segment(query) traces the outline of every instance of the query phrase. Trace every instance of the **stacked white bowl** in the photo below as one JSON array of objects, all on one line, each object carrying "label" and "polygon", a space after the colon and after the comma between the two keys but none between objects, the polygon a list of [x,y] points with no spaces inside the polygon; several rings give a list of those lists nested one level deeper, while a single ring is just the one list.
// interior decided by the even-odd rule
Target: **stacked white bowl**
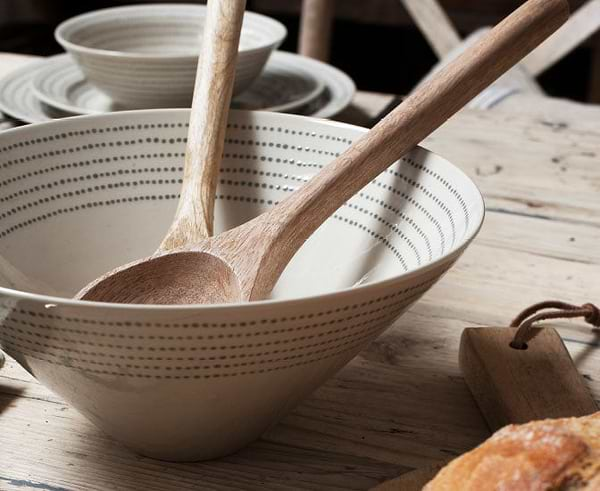
[{"label": "stacked white bowl", "polygon": [[[190,106],[203,28],[207,11],[205,5],[181,4],[160,4],[119,7],[95,11],[71,18],[58,26],[55,33],[56,39],[74,58],[90,82],[116,102],[126,108],[184,107]],[[281,44],[286,36],[286,29],[281,23],[271,18],[247,11],[243,22],[234,89],[234,95],[243,91],[258,77],[272,52]]]}]

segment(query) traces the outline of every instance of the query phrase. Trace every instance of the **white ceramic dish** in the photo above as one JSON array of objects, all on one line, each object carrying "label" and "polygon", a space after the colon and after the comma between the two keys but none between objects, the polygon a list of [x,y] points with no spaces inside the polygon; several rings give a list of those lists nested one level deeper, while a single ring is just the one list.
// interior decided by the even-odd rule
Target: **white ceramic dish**
[{"label": "white ceramic dish", "polygon": [[[180,184],[188,110],[153,110],[71,118],[10,130],[0,134],[0,348],[110,435],[143,454],[167,460],[191,460],[213,458],[235,450],[252,441],[372,341],[425,292],[451,267],[478,231],[484,215],[483,201],[474,183],[453,165],[426,150],[416,149],[358,193],[310,238],[283,273],[270,301],[216,306],[156,306],[101,304],[68,299],[91,280],[114,267],[151,253],[160,241],[174,213]],[[263,212],[303,183],[365,131],[357,127],[293,115],[231,111],[216,206],[216,232],[235,226]]]},{"label": "white ceramic dish", "polygon": [[[266,67],[252,85],[233,100],[232,104],[234,108],[240,109],[263,110],[281,112],[290,112],[309,103],[318,97],[325,90],[325,83],[322,78],[297,63],[295,57],[283,53],[275,52]],[[32,88],[36,97],[48,105],[73,114],[94,114],[122,110],[122,108],[88,81],[77,65],[67,53],[50,57],[32,80]]]},{"label": "white ceramic dish", "polygon": [[[49,121],[53,119],[48,107],[35,97],[31,87],[31,80],[40,71],[44,69],[44,60],[36,60],[20,68],[10,72],[0,80],[0,111],[11,117],[21,121],[29,123]],[[65,116],[64,112],[62,115],[55,114],[56,117]]]},{"label": "white ceramic dish", "polygon": [[[190,107],[201,35],[206,15],[205,5],[183,4],[147,4],[103,9],[76,16],[60,24],[55,31],[56,40],[72,55],[90,82],[119,104],[129,108],[172,107]],[[245,12],[243,21],[233,94],[239,94],[258,77],[273,50],[279,46],[287,34],[284,26],[276,20],[251,12]]]},{"label": "white ceramic dish", "polygon": [[[323,118],[331,118],[348,106],[351,102],[356,90],[353,81],[344,73],[338,69],[322,62],[291,53],[283,52],[274,52],[267,66],[286,68],[296,67],[300,70],[311,73],[319,80],[325,84],[325,90],[316,98],[304,106],[295,108],[294,111],[308,116]],[[43,61],[37,61],[11,72],[0,80],[0,110],[13,118],[29,123],[42,122],[71,115],[41,102],[32,90],[32,80],[36,78],[39,72],[47,68]],[[92,96],[101,98],[89,103],[97,107],[107,104],[107,98],[94,91]]]}]

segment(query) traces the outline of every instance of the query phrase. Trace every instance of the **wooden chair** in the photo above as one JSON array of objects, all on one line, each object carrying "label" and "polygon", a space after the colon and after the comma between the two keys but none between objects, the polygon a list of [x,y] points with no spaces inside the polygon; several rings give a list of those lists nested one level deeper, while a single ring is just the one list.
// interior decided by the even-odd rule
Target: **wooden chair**
[{"label": "wooden chair", "polygon": [[[470,107],[488,109],[497,105],[510,95],[519,92],[527,92],[543,95],[544,91],[534,79],[565,56],[600,29],[600,0],[589,0],[573,14],[567,23],[516,67],[483,93],[471,103]],[[462,41],[454,26],[437,0],[400,0],[433,49],[440,61],[424,80],[442,67],[485,33],[490,28],[481,28]],[[591,97],[600,99],[600,85],[597,95]],[[600,64],[600,56],[598,56],[596,62]]]}]

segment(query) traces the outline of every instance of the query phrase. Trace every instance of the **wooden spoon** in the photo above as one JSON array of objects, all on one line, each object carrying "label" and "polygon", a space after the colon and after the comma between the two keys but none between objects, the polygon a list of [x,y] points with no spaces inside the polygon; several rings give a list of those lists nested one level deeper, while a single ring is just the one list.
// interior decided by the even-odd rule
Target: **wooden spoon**
[{"label": "wooden spoon", "polygon": [[[177,209],[172,223],[167,233],[153,257],[158,257],[182,248],[191,248],[200,241],[212,235],[214,219],[214,204],[218,175],[223,152],[226,127],[234,82],[239,42],[246,0],[210,0],[207,5],[207,15],[197,70],[186,147],[183,183]],[[75,298],[82,298],[84,292],[80,292]]]},{"label": "wooden spoon", "polygon": [[407,99],[370,131],[351,145],[347,150],[296,191],[268,212],[240,226],[214,237],[203,239],[171,251],[160,251],[153,256],[121,267],[96,280],[81,291],[77,298],[102,302],[161,304],[224,303],[260,299],[269,294],[284,268],[309,236],[333,213],[357,192],[464,106],[467,102],[519,61],[558,28],[568,17],[568,2],[564,0],[530,0],[500,24],[485,38],[463,54]]},{"label": "wooden spoon", "polygon": [[214,204],[217,181],[223,151],[227,120],[232,96],[240,35],[246,0],[209,0],[207,6],[207,15],[200,56],[196,76],[186,149],[183,184],[177,210],[172,224],[157,253],[164,253],[173,249],[190,246],[213,234]]}]

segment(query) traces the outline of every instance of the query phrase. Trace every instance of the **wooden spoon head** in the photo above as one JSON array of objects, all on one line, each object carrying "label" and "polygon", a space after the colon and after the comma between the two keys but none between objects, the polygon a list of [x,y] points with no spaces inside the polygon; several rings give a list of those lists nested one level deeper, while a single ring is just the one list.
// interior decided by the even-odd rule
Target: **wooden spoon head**
[{"label": "wooden spoon head", "polygon": [[77,299],[102,302],[137,304],[169,305],[234,303],[242,300],[240,285],[234,272],[226,262],[211,253],[191,250],[180,250],[159,254],[118,268],[91,283],[78,293]]}]

